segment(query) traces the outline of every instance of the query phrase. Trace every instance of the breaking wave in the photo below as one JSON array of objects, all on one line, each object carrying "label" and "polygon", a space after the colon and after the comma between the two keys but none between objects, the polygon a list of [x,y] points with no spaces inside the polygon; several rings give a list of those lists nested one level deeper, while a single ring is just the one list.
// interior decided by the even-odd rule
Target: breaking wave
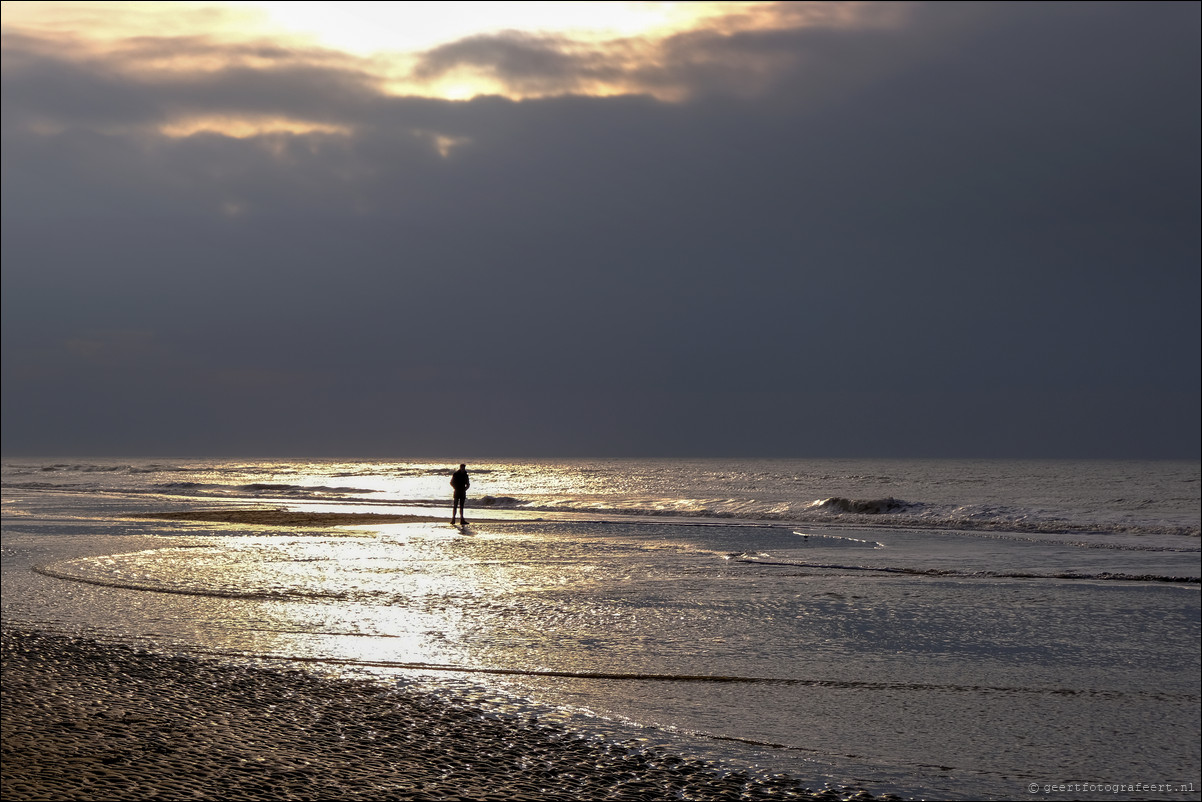
[{"label": "breaking wave", "polygon": [[488,495],[480,497],[478,504],[487,507],[510,508],[522,507],[523,503],[520,499],[510,496],[493,496]]},{"label": "breaking wave", "polygon": [[890,497],[881,499],[859,500],[840,497],[833,497],[813,502],[808,508],[817,511],[826,511],[867,515],[893,514],[921,509],[922,505],[904,501]]}]

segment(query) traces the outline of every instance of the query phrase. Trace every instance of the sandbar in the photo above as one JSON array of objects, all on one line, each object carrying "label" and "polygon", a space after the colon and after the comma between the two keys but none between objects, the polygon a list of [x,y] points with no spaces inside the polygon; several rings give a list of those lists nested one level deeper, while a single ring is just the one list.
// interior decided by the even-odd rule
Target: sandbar
[{"label": "sandbar", "polygon": [[134,514],[129,516],[136,518],[273,526],[315,527],[399,523],[424,523],[447,522],[448,518],[423,515],[379,513],[360,513],[293,511],[280,509],[241,509],[205,509]]}]

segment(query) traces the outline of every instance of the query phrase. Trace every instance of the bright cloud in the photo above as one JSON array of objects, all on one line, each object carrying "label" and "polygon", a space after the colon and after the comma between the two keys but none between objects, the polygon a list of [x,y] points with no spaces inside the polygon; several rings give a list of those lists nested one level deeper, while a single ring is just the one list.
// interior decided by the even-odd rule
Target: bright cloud
[{"label": "bright cloud", "polygon": [[[726,89],[751,92],[763,85],[773,71],[793,61],[789,55],[746,46],[745,36],[780,30],[894,26],[905,16],[905,6],[856,3],[529,3],[429,2],[336,2],[124,3],[4,3],[6,67],[21,68],[21,52],[50,52],[148,82],[234,70],[265,71],[302,68],[350,71],[391,95],[461,100],[487,94],[517,99],[564,95],[644,94],[671,101],[685,99],[718,72]],[[170,130],[191,129],[191,124],[172,121]]]}]

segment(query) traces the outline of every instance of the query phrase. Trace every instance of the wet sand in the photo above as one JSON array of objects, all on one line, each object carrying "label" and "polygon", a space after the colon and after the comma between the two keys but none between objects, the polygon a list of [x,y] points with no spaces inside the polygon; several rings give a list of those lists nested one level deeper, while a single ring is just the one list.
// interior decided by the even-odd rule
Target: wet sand
[{"label": "wet sand", "polygon": [[398,693],[372,683],[329,679],[298,671],[229,665],[201,659],[154,654],[125,646],[48,634],[7,630],[3,631],[2,793],[5,800],[78,799],[224,799],[595,800],[874,799],[858,789],[812,793],[790,777],[758,778],[651,749],[587,739],[531,719],[486,717],[481,711],[419,695]]}]

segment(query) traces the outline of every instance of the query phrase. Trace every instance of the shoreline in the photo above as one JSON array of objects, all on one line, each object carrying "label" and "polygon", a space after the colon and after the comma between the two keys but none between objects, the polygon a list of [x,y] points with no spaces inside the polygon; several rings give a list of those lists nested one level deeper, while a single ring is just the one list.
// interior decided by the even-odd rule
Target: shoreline
[{"label": "shoreline", "polygon": [[875,797],[856,787],[814,792],[790,776],[758,777],[665,752],[588,739],[533,719],[484,717],[481,711],[363,681],[328,679],[298,670],[279,670],[152,653],[124,645],[5,627],[0,636],[3,656],[2,795],[10,800],[190,798],[195,799],[395,799],[564,800],[681,798],[699,800],[755,799],[844,800],[898,799],[890,794]]}]

